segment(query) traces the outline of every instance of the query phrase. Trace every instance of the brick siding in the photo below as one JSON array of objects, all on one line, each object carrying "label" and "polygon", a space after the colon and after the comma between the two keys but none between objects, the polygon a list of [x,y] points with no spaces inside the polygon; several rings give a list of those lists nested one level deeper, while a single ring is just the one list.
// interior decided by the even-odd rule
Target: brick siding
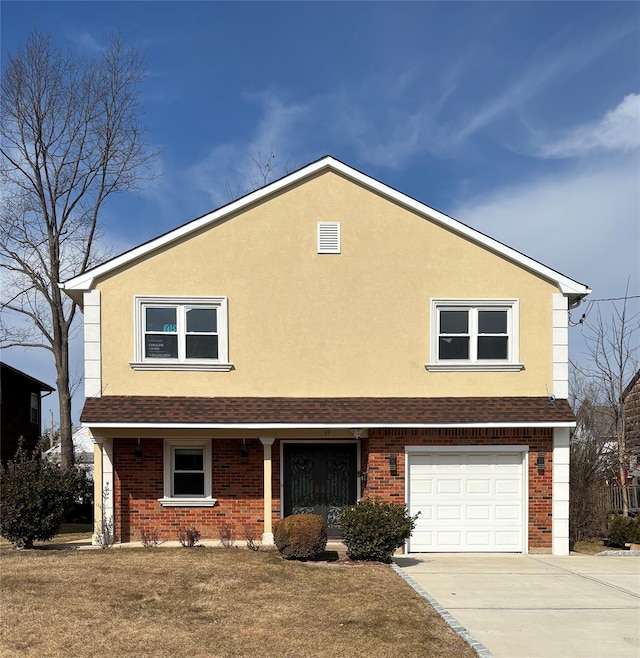
[{"label": "brick siding", "polygon": [[[158,529],[162,540],[176,540],[178,530],[195,524],[203,539],[219,539],[222,527],[230,524],[237,540],[245,540],[244,524],[252,530],[256,539],[260,540],[264,529],[263,506],[263,445],[257,440],[247,440],[247,463],[241,463],[241,442],[237,440],[214,440],[212,454],[212,495],[218,501],[214,507],[164,507],[157,501],[164,496],[163,439],[142,439],[143,463],[136,463],[134,453],[137,439],[114,439],[114,478],[116,535],[124,542],[139,540],[143,530]],[[273,450],[273,522],[280,518],[278,450]]]},{"label": "brick siding", "polygon": [[[362,469],[368,473],[367,485],[363,490],[363,496],[376,497],[386,501],[404,502],[405,490],[405,446],[473,446],[528,445],[531,455],[529,461],[529,517],[528,522],[529,548],[550,548],[552,544],[552,470],[553,430],[546,428],[504,429],[480,428],[476,429],[396,429],[370,430],[368,441],[363,441],[362,452]],[[537,452],[545,452],[545,472],[539,475],[536,465]],[[397,461],[397,476],[390,475],[389,453],[395,453]]]},{"label": "brick siding", "polygon": [[[214,507],[198,508],[162,507],[158,501],[163,495],[163,439],[142,439],[143,462],[136,463],[134,454],[137,439],[114,439],[116,532],[121,541],[138,541],[142,530],[157,529],[163,541],[176,539],[179,528],[195,525],[205,539],[219,539],[221,528],[226,525],[233,526],[236,539],[243,540],[245,523],[259,540],[264,528],[262,491],[263,485],[263,446],[257,439],[247,440],[248,464],[241,463],[240,453],[241,441],[219,439],[213,440],[212,461],[212,495],[218,502]],[[368,482],[362,488],[362,495],[404,503],[405,489],[405,446],[471,446],[528,445],[531,456],[529,460],[529,548],[550,548],[552,544],[552,464],[553,431],[546,428],[519,429],[378,429],[369,431],[369,438],[361,441],[361,470],[368,472]],[[272,473],[273,523],[280,519],[280,481],[279,440],[272,446]],[[539,475],[536,463],[537,452],[545,453],[545,471]],[[397,475],[390,475],[389,453],[396,453]]]}]

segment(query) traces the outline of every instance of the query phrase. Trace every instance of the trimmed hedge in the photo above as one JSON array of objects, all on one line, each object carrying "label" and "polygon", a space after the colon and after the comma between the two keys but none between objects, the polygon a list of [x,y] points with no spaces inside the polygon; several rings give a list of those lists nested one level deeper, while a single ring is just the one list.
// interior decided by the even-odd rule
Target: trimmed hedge
[{"label": "trimmed hedge", "polygon": [[325,550],[327,541],[327,531],[325,522],[322,516],[313,514],[300,514],[289,516],[276,523],[274,534],[275,543],[281,555],[286,559],[307,559],[314,558]]},{"label": "trimmed hedge", "polygon": [[415,523],[418,515],[410,517],[405,505],[396,503],[383,503],[378,500],[365,499],[352,506],[346,507],[341,516],[340,525],[343,541],[347,548],[347,554],[351,559],[360,560],[380,561],[389,563],[395,550],[403,545],[410,536],[415,527]]}]

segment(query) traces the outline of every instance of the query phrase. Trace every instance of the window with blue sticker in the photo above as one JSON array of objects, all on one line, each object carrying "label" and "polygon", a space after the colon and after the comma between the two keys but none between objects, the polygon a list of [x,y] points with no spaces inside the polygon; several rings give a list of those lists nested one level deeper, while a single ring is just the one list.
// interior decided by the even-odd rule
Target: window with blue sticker
[{"label": "window with blue sticker", "polygon": [[168,298],[137,298],[138,320],[136,358],[131,364],[134,369],[143,369],[147,367],[162,368],[162,363],[171,368],[179,367],[179,364],[200,364],[205,369],[231,370],[231,366],[228,362],[226,298],[181,298],[174,303]]}]

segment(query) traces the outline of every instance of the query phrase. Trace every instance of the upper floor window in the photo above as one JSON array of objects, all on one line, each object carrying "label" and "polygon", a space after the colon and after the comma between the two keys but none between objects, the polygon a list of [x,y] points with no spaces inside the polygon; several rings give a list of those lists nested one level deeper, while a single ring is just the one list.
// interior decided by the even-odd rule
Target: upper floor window
[{"label": "upper floor window", "polygon": [[135,369],[147,369],[232,370],[232,365],[228,361],[227,316],[227,297],[195,298],[186,298],[136,297],[136,360],[130,364]]},{"label": "upper floor window", "polygon": [[39,424],[40,420],[39,415],[39,406],[40,398],[38,393],[31,392],[30,399],[30,422],[33,424]]},{"label": "upper floor window", "polygon": [[450,299],[448,300],[432,300],[431,317],[431,362],[426,366],[428,370],[442,370],[521,370],[524,366],[518,362],[518,300],[468,300]]}]

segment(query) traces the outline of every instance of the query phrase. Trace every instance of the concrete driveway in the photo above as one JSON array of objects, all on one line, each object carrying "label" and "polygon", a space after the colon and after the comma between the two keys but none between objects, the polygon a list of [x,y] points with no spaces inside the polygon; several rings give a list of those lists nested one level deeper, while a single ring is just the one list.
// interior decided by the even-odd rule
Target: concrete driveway
[{"label": "concrete driveway", "polygon": [[411,554],[394,558],[400,572],[410,583],[422,589],[447,612],[488,650],[478,647],[480,656],[502,658],[640,658],[640,557],[586,556],[553,557],[544,555],[484,554]]}]

